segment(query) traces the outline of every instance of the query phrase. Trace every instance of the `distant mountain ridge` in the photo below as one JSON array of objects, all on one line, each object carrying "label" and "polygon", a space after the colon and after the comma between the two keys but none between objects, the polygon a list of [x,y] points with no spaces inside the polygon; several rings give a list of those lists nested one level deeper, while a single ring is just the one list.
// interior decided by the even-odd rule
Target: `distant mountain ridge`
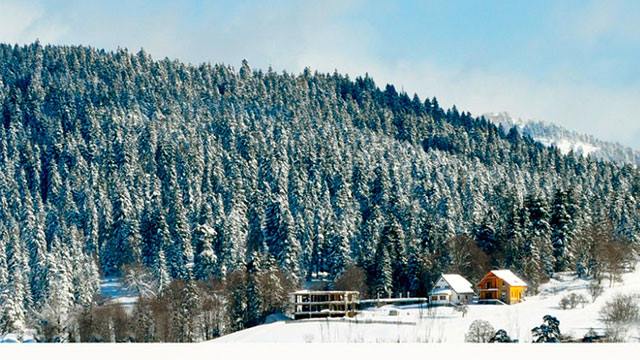
[{"label": "distant mountain ridge", "polygon": [[531,120],[515,119],[507,112],[499,112],[495,113],[487,113],[482,115],[487,119],[502,127],[507,133],[511,128],[516,127],[521,134],[529,136],[535,140],[547,146],[556,146],[564,155],[573,150],[576,153],[593,157],[600,160],[609,161],[621,164],[631,164],[640,165],[640,151],[620,144],[601,140],[591,135],[581,133],[553,124],[542,121]]}]

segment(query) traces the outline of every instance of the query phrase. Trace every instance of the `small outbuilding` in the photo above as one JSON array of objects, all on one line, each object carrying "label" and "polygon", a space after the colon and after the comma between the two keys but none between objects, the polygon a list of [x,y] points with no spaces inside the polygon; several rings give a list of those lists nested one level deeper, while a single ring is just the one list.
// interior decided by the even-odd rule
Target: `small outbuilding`
[{"label": "small outbuilding", "polygon": [[436,305],[456,305],[469,303],[475,294],[473,290],[472,285],[467,279],[458,274],[442,274],[429,293],[429,303]]},{"label": "small outbuilding", "polygon": [[482,301],[499,301],[508,304],[513,304],[521,302],[523,299],[528,286],[524,281],[509,270],[505,269],[493,270],[487,273],[477,285],[479,292],[479,299]]}]

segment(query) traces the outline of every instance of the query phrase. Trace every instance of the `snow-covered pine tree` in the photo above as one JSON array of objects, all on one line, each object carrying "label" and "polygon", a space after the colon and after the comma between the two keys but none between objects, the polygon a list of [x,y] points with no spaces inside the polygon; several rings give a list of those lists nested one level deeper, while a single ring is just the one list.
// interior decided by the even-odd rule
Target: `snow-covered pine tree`
[{"label": "snow-covered pine tree", "polygon": [[22,240],[26,247],[29,259],[30,279],[30,293],[33,303],[35,309],[40,309],[43,304],[46,295],[47,269],[47,264],[46,237],[44,229],[44,216],[42,212],[39,212],[37,218],[32,209],[28,204],[23,210],[23,214],[21,234]]},{"label": "snow-covered pine tree", "polygon": [[475,242],[482,251],[489,256],[494,259],[494,266],[498,264],[496,254],[502,250],[499,242],[499,238],[495,227],[499,219],[493,209],[488,209],[485,216],[482,219],[482,221],[474,226],[474,230]]},{"label": "snow-covered pine tree", "polygon": [[166,249],[168,266],[172,277],[185,280],[192,277],[194,255],[191,240],[190,232],[186,212],[182,204],[182,197],[181,192],[177,184],[171,186],[172,191],[171,202],[171,206],[168,210],[167,221],[171,236],[171,240]]},{"label": "snow-covered pine tree", "polygon": [[174,290],[177,292],[172,298],[171,321],[171,333],[174,342],[198,342],[201,338],[201,329],[200,324],[201,320],[198,313],[201,307],[200,298],[197,287],[194,281],[186,281]]},{"label": "snow-covered pine tree", "polygon": [[271,254],[273,254],[281,268],[290,275],[296,277],[299,273],[298,257],[300,250],[300,245],[293,230],[293,219],[286,203],[283,198],[284,194],[280,193],[273,196],[265,214],[265,223],[263,227],[264,236]]},{"label": "snow-covered pine tree", "polygon": [[162,293],[163,290],[167,288],[171,281],[169,270],[165,254],[163,249],[161,248],[158,252],[156,257],[152,268],[152,272],[154,276],[157,280],[157,287],[158,293]]},{"label": "snow-covered pine tree", "polygon": [[118,274],[122,265],[132,264],[140,260],[140,244],[141,240],[139,230],[139,223],[136,217],[128,190],[122,184],[116,185],[113,203],[113,224],[110,232],[111,236],[104,255],[104,264],[107,274]]},{"label": "snow-covered pine tree", "polygon": [[260,285],[260,276],[262,276],[261,262],[259,253],[253,252],[249,257],[246,267],[247,274],[246,285],[246,298],[247,304],[246,311],[245,326],[250,327],[255,326],[261,323],[263,315],[262,311],[263,305],[262,295]]},{"label": "snow-covered pine tree", "polygon": [[140,224],[141,246],[140,244],[141,263],[150,268],[152,268],[160,250],[168,247],[171,242],[171,236],[164,212],[164,208],[162,204],[160,184],[156,181],[153,186],[151,193],[147,195],[149,197],[144,207]]},{"label": "snow-covered pine tree", "polygon": [[25,278],[28,273],[28,266],[18,232],[14,229],[5,230],[0,228],[0,237],[7,238],[6,248],[0,248],[1,253],[6,251],[6,259],[7,273],[6,286],[0,287],[0,333],[4,334],[11,333],[16,333],[20,339],[26,328],[26,314],[28,310],[29,300],[30,294],[28,294],[28,279]]},{"label": "snow-covered pine tree", "polygon": [[228,293],[226,296],[227,300],[227,321],[228,331],[231,332],[242,330],[244,328],[247,306],[245,275],[240,271],[235,271],[230,273],[227,279],[227,284],[226,288]]},{"label": "snow-covered pine tree", "polygon": [[72,226],[67,232],[69,237],[70,249],[70,261],[74,302],[76,304],[84,306],[88,306],[92,303],[93,299],[99,288],[100,281],[98,269],[92,257],[84,253],[80,233],[76,227]]},{"label": "snow-covered pine tree", "polygon": [[393,272],[392,263],[388,251],[388,247],[382,238],[378,244],[375,254],[373,268],[373,287],[375,294],[378,298],[390,297],[393,292]]},{"label": "snow-covered pine tree", "polygon": [[407,259],[405,251],[405,238],[404,233],[397,219],[393,217],[387,221],[382,231],[381,240],[386,245],[388,255],[391,261],[392,273],[392,281],[394,293],[403,293],[407,288],[407,282],[406,271]]},{"label": "snow-covered pine tree", "polygon": [[553,274],[554,264],[553,250],[551,242],[551,228],[549,224],[550,218],[550,214],[548,204],[545,197],[539,194],[534,194],[526,196],[524,205],[527,211],[527,220],[528,226],[525,227],[525,242],[534,242],[530,248],[535,248],[535,250],[530,250],[532,262],[539,262],[540,268],[544,277],[548,277]]},{"label": "snow-covered pine tree", "polygon": [[340,275],[351,261],[350,254],[350,239],[348,238],[346,226],[345,222],[341,222],[339,223],[330,225],[328,231],[329,240],[328,241],[328,252],[326,260],[327,262],[329,274],[334,278]]},{"label": "snow-covered pine tree", "polygon": [[551,239],[555,261],[554,271],[564,271],[569,267],[573,260],[572,247],[572,243],[575,237],[576,219],[575,220],[576,212],[572,197],[568,191],[559,189],[556,192],[553,200],[550,224],[552,230]]},{"label": "snow-covered pine tree", "polygon": [[232,271],[240,267],[239,265],[243,262],[247,244],[248,224],[246,199],[241,191],[235,194],[231,203],[231,208],[226,218],[225,223],[226,230],[224,234],[225,246],[221,248],[221,253],[219,259],[227,271]]},{"label": "snow-covered pine tree", "polygon": [[200,225],[195,229],[196,233],[196,244],[195,248],[196,254],[194,268],[194,274],[196,279],[201,280],[207,280],[213,277],[215,273],[217,264],[217,257],[214,252],[213,243],[215,241],[217,234],[214,228],[205,224],[204,225]]},{"label": "snow-covered pine tree", "polygon": [[70,255],[58,238],[54,237],[52,244],[51,250],[48,255],[48,289],[47,298],[44,306],[40,313],[40,324],[41,329],[47,328],[51,338],[46,340],[56,342],[66,342],[68,339],[68,331],[70,316],[73,310],[74,305],[73,290],[73,277],[71,273]]},{"label": "snow-covered pine tree", "polygon": [[543,324],[534,328],[531,330],[533,338],[533,343],[559,343],[561,339],[561,335],[559,327],[560,323],[558,319],[550,315],[545,315],[543,318]]}]

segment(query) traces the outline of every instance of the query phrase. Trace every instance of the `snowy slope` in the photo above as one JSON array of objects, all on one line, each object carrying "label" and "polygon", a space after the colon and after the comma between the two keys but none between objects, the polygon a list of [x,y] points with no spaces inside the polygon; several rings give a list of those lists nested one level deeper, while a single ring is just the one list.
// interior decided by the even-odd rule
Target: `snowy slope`
[{"label": "snowy slope", "polygon": [[35,336],[36,331],[33,329],[27,329],[22,336],[21,340],[19,335],[14,333],[5,334],[4,336],[0,336],[0,343],[36,343]]},{"label": "snowy slope", "polygon": [[[514,305],[470,305],[465,317],[451,308],[445,307],[422,309],[417,306],[397,307],[388,306],[364,311],[353,319],[345,319],[281,321],[244,330],[214,340],[214,342],[443,342],[462,343],[471,322],[477,319],[487,320],[497,329],[505,329],[509,335],[523,342],[531,342],[531,329],[541,324],[543,315],[550,314],[559,318],[561,333],[579,337],[583,336],[591,327],[598,328],[604,327],[598,320],[600,310],[604,303],[617,293],[640,293],[640,266],[635,271],[623,276],[623,282],[605,289],[605,293],[594,302],[575,309],[561,310],[557,304],[563,296],[572,292],[581,293],[588,297],[586,288],[587,282],[570,275],[559,275],[560,279],[553,279],[542,286],[540,295],[528,297],[525,302]],[[637,341],[640,329],[634,328],[630,330],[631,341]],[[400,311],[396,317],[388,315],[392,308]]]},{"label": "snowy slope", "polygon": [[622,164],[633,164],[640,165],[640,151],[615,143],[600,140],[592,136],[572,131],[556,125],[539,121],[516,119],[512,118],[507,112],[502,112],[498,113],[487,113],[482,115],[487,119],[502,127],[506,132],[515,126],[521,134],[527,135],[546,146],[556,146],[564,155],[571,151],[587,156],[589,155],[602,160],[614,162]]},{"label": "snowy slope", "polygon": [[105,304],[121,304],[127,309],[131,309],[137,301],[139,295],[134,291],[126,287],[122,282],[120,278],[110,277],[106,278],[103,278],[100,283],[100,288],[99,292],[102,299]]}]

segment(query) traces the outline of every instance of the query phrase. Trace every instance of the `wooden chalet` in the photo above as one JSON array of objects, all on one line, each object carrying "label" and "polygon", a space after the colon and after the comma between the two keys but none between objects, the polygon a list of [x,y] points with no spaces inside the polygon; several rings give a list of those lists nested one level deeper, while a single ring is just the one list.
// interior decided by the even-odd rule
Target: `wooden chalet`
[{"label": "wooden chalet", "polygon": [[499,301],[506,304],[514,304],[522,301],[528,286],[525,282],[509,270],[502,269],[500,270],[493,270],[487,273],[478,284],[477,286],[479,293],[479,300],[482,302]]}]

